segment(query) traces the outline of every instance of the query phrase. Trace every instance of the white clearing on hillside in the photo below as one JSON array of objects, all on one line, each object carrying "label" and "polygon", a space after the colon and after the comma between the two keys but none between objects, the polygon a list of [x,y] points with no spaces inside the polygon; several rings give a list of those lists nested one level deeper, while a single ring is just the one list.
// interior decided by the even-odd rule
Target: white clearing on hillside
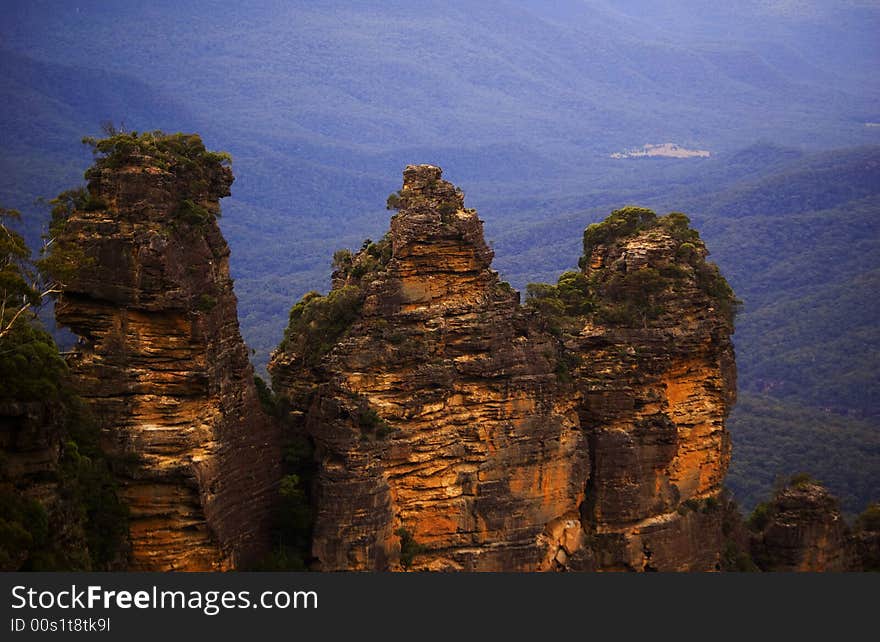
[{"label": "white clearing on hillside", "polygon": [[677,158],[707,158],[711,155],[709,151],[705,150],[695,150],[687,149],[675,143],[666,143],[662,144],[646,144],[640,149],[629,150],[625,152],[611,153],[610,157],[615,159],[634,158],[656,157]]}]

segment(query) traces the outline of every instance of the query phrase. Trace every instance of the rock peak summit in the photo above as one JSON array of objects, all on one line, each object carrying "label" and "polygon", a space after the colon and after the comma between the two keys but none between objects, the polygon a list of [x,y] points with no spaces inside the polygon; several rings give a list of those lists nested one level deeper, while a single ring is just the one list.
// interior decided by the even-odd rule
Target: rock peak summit
[{"label": "rock peak summit", "polygon": [[[317,511],[312,550],[318,569],[394,569],[523,571],[616,569],[709,570],[718,566],[722,539],[719,494],[729,458],[729,441],[723,424],[731,403],[734,377],[730,327],[697,283],[706,267],[701,243],[682,214],[659,218],[648,210],[615,212],[606,227],[593,230],[583,272],[563,274],[558,285],[535,287],[526,306],[490,267],[492,258],[476,212],[465,207],[463,194],[433,165],[410,165],[404,171],[403,188],[388,198],[389,209],[397,209],[386,237],[354,254],[336,253],[333,290],[326,296],[310,294],[294,307],[285,340],[269,365],[278,394],[292,407],[295,426],[315,442]],[[317,353],[308,349],[323,323],[334,332]]]}]

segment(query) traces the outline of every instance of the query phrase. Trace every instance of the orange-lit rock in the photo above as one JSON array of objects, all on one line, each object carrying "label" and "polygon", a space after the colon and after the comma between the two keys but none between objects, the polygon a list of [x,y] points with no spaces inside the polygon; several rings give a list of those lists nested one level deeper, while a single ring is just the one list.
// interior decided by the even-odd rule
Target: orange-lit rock
[{"label": "orange-lit rock", "polygon": [[[697,268],[678,267],[664,294],[665,310],[637,323],[602,321],[598,313],[565,320],[565,331],[556,333],[542,313],[520,305],[518,293],[498,281],[476,212],[465,208],[461,193],[432,166],[408,166],[393,205],[399,206],[387,238],[352,256],[338,255],[331,294],[304,302],[293,312],[290,330],[269,364],[276,390],[292,407],[292,423],[315,441],[319,472],[314,493],[317,511],[312,551],[318,568],[362,570],[403,569],[506,571],[567,570],[710,570],[716,568],[721,547],[720,512],[713,510],[729,460],[729,440],[723,425],[735,391],[730,318],[716,309],[697,283]],[[646,266],[675,268],[680,241],[658,227],[598,246],[585,262],[596,309],[609,296],[614,275]],[[691,238],[695,265],[700,266],[706,253],[699,241]]]},{"label": "orange-lit rock", "polygon": [[[614,314],[597,315],[565,346],[580,353],[582,361],[574,376],[582,394],[581,423],[588,436],[594,463],[583,514],[585,523],[595,534],[600,568],[636,570],[715,570],[721,545],[720,489],[730,460],[730,442],[724,424],[735,396],[735,369],[729,317],[720,311],[698,285],[694,267],[681,260],[676,248],[682,243],[669,231],[656,226],[593,249],[586,274],[597,291],[597,307],[615,300],[612,282],[625,283],[624,277],[648,268],[669,276],[657,298],[659,304],[650,317],[613,319]],[[694,261],[699,268],[706,253],[697,239],[689,241],[701,255]]]},{"label": "orange-lit rock", "polygon": [[[234,568],[251,562],[269,547],[269,510],[277,485],[279,462],[277,429],[260,410],[245,344],[240,337],[226,245],[213,215],[219,212],[219,199],[229,194],[232,172],[218,162],[176,166],[136,153],[117,166],[90,173],[89,194],[96,206],[71,212],[59,239],[81,248],[88,259],[64,291],[56,305],[57,319],[80,337],[70,364],[75,384],[101,424],[103,448],[114,457],[122,495],[130,506],[131,570],[216,570]],[[180,212],[186,199],[211,216],[189,221]]]},{"label": "orange-lit rock", "polygon": [[[425,550],[414,558],[413,567],[437,570],[535,570],[547,554],[540,537],[549,523],[579,511],[589,470],[587,446],[579,426],[572,388],[560,385],[554,373],[557,346],[554,338],[537,330],[513,292],[489,269],[492,253],[482,239],[482,225],[474,211],[464,209],[460,192],[441,179],[438,167],[407,167],[402,193],[408,204],[394,217],[389,240],[394,251],[383,271],[363,277],[364,301],[361,317],[322,363],[321,373],[308,372],[297,352],[277,352],[271,367],[276,384],[307,411],[306,428],[316,441],[320,470],[313,554],[323,570],[400,568],[398,531],[405,528]],[[363,415],[373,412],[382,420],[381,432],[364,425]],[[356,282],[337,275],[337,286]],[[303,393],[302,380],[317,381]]]}]

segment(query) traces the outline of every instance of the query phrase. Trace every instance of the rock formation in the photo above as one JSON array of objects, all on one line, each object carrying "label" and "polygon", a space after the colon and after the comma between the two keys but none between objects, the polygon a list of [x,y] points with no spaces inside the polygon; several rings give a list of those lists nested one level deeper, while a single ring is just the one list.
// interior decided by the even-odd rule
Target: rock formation
[{"label": "rock formation", "polygon": [[245,566],[268,547],[269,510],[277,485],[279,458],[276,429],[260,409],[246,348],[239,333],[235,298],[228,266],[229,251],[216,222],[221,197],[228,195],[233,178],[221,155],[207,152],[196,135],[120,134],[95,144],[99,158],[87,174],[88,190],[68,198],[69,206],[58,205],[53,228],[57,248],[77,248],[83,254],[56,305],[57,321],[79,335],[76,353],[69,362],[75,384],[101,425],[103,449],[116,459],[122,495],[130,507],[131,570],[215,570]]},{"label": "rock formation", "polygon": [[804,571],[815,572],[856,570],[861,567],[859,545],[869,540],[865,533],[860,533],[861,539],[854,540],[840,512],[838,502],[820,485],[808,479],[796,477],[793,483],[777,492],[772,501],[760,507],[752,520],[758,531],[752,535],[750,546],[752,558],[762,571]]},{"label": "rock formation", "polygon": [[274,388],[289,406],[294,427],[313,438],[318,466],[313,551],[316,567],[325,570],[407,569],[513,571],[558,570],[709,570],[717,567],[721,548],[721,516],[717,500],[730,456],[724,422],[734,395],[734,362],[730,340],[732,295],[682,214],[658,219],[647,210],[624,209],[588,234],[582,272],[563,274],[558,285],[536,287],[527,306],[490,268],[491,258],[476,211],[465,208],[461,192],[442,179],[439,167],[407,166],[402,190],[389,198],[389,207],[397,209],[388,236],[354,254],[337,252],[332,290],[326,297],[311,293],[292,309],[290,326],[270,365]]},{"label": "rock formation", "polygon": [[566,348],[580,356],[580,365],[573,373],[580,396],[579,415],[590,444],[592,467],[583,514],[597,540],[601,568],[671,571],[708,570],[716,567],[721,541],[720,491],[730,459],[730,441],[723,423],[735,398],[735,361],[729,337],[732,331],[731,297],[714,266],[705,262],[706,250],[683,216],[674,214],[657,221],[649,211],[630,208],[587,230],[585,236],[584,275],[595,290],[592,314],[576,335],[566,340]]},{"label": "rock formation", "polygon": [[856,521],[852,542],[856,558],[859,564],[859,569],[863,571],[880,572],[880,503],[875,502],[870,505]]}]

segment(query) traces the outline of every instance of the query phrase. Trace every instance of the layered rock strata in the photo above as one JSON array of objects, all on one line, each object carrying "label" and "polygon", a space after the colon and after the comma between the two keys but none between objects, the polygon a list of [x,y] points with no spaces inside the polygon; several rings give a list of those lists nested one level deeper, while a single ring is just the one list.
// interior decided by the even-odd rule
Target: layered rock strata
[{"label": "layered rock strata", "polygon": [[[730,459],[730,441],[724,422],[735,399],[736,383],[730,316],[700,285],[700,279],[717,278],[712,266],[705,263],[705,249],[689,230],[660,225],[593,247],[586,259],[585,275],[597,292],[594,308],[600,313],[587,320],[577,335],[566,340],[566,348],[581,356],[581,365],[572,373],[580,396],[579,415],[590,445],[592,469],[583,516],[596,538],[599,566],[607,569],[677,571],[714,569],[721,546],[721,489]],[[635,280],[636,293],[624,290],[628,280]],[[647,297],[634,307],[632,298]],[[614,314],[602,309],[610,301]],[[616,297],[615,285],[624,292]],[[657,291],[650,299],[644,292]]]},{"label": "layered rock strata", "polygon": [[57,242],[84,252],[75,276],[70,279],[56,305],[56,319],[79,336],[76,354],[69,363],[76,386],[101,425],[103,448],[115,459],[123,496],[130,508],[131,570],[221,570],[246,565],[264,552],[269,542],[269,513],[279,474],[278,430],[260,409],[246,348],[239,333],[235,298],[228,263],[229,250],[216,223],[220,198],[229,194],[233,173],[191,137],[158,140],[170,152],[151,154],[150,148],[138,149],[138,139],[123,141],[89,172],[87,205],[78,207],[61,222]]},{"label": "layered rock strata", "polygon": [[[554,374],[557,347],[552,337],[533,328],[514,291],[504,287],[490,267],[492,253],[482,239],[482,225],[475,212],[464,208],[461,194],[440,178],[439,168],[409,167],[401,194],[409,202],[393,220],[389,239],[391,258],[378,270],[359,277],[356,260],[348,275],[336,273],[337,291],[361,287],[360,312],[349,332],[312,368],[305,363],[307,346],[291,338],[290,350],[276,353],[271,368],[276,386],[305,413],[305,427],[316,442],[320,466],[313,554],[323,570],[400,568],[402,537],[414,549],[431,551],[415,555],[413,566],[437,570],[530,570],[547,563],[549,547],[536,544],[550,523],[576,523],[589,468],[588,453],[572,396],[563,392]],[[570,550],[581,551],[579,528]]]},{"label": "layered rock strata", "polygon": [[[388,199],[396,210],[388,236],[354,255],[337,253],[333,290],[325,298],[311,293],[292,309],[290,326],[270,365],[275,389],[289,405],[294,426],[314,439],[318,467],[313,552],[317,568],[328,570],[415,569],[501,571],[576,570],[710,570],[717,567],[721,545],[721,515],[716,502],[730,455],[724,421],[734,396],[734,368],[729,315],[716,308],[698,281],[705,267],[705,249],[689,228],[685,252],[679,227],[651,224],[594,247],[574,281],[583,285],[583,300],[574,312],[552,298],[521,307],[518,294],[497,278],[476,212],[465,208],[461,192],[442,179],[439,167],[407,166],[402,190]],[[674,272],[674,281],[662,281],[662,310],[615,320],[609,310],[619,303],[613,277],[650,266]]]}]

